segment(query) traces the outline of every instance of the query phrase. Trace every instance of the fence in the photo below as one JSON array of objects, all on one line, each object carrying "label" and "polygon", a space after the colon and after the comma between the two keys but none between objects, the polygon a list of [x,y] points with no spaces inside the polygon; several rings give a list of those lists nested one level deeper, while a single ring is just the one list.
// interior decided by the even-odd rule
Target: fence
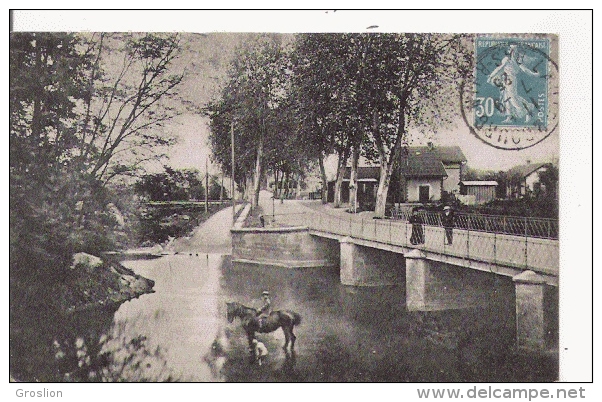
[{"label": "fence", "polygon": [[[491,215],[459,213],[455,213],[454,222],[456,228],[474,231],[512,235],[524,236],[547,239],[558,239],[559,235],[559,225],[558,220],[553,219],[509,216]],[[426,225],[437,226],[442,226],[441,221],[441,214],[435,212],[421,211],[419,214]],[[412,212],[406,211],[392,210],[390,216],[394,219],[408,221]]]},{"label": "fence", "polygon": [[[440,224],[440,220],[435,220],[436,214],[427,214],[425,225],[414,225],[399,219],[367,219],[352,215],[347,216],[326,214],[318,212],[277,217],[279,224],[307,226],[313,230],[404,247],[420,249],[472,260],[541,272],[556,275],[559,267],[559,245],[558,240],[547,238],[484,231],[471,228],[479,227],[476,222],[466,221],[466,228],[459,225],[452,230],[452,244],[447,241],[445,229]],[[422,236],[415,235],[422,230]],[[456,216],[459,223],[463,219]]]}]

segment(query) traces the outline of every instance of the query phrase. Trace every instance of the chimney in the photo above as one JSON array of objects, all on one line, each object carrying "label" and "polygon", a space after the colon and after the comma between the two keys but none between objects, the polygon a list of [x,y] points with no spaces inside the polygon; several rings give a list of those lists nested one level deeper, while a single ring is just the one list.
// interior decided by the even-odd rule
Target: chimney
[{"label": "chimney", "polygon": [[434,145],[432,141],[431,143],[430,140],[427,144],[427,146],[429,150],[433,150],[434,149]]},{"label": "chimney", "polygon": [[531,164],[531,160],[529,159],[527,159],[526,162],[527,165]]}]

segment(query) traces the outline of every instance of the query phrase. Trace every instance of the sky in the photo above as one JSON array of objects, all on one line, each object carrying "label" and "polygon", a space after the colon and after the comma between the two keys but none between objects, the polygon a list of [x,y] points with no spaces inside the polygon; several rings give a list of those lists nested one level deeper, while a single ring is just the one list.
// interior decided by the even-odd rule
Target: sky
[{"label": "sky", "polygon": [[[313,23],[318,26],[310,31],[345,31],[342,18],[343,12],[338,14],[325,12],[311,14],[316,20],[271,19],[259,21],[247,18],[244,22],[251,25],[252,29],[247,29],[245,24],[238,25],[231,30],[215,29],[221,25],[225,28],[229,26],[228,21],[213,19],[186,20],[195,13],[191,12],[181,19],[183,33],[185,33],[185,51],[176,68],[187,71],[187,77],[179,89],[181,97],[198,107],[202,107],[219,93],[219,88],[225,83],[227,66],[234,53],[234,49],[244,38],[247,32],[259,31],[270,32],[279,31],[284,33],[308,31],[300,22],[311,28]],[[468,166],[475,169],[500,171],[528,162],[558,162],[560,158],[560,133],[564,132],[562,126],[537,145],[527,149],[517,151],[501,150],[491,147],[472,135],[464,123],[459,118],[456,124],[438,132],[432,140],[437,145],[459,145],[466,157]],[[164,163],[176,168],[194,168],[203,171],[208,160],[210,173],[219,173],[219,168],[211,164],[210,157],[211,153],[208,144],[208,120],[196,111],[182,114],[166,125],[165,130],[178,139],[177,144],[164,151],[170,159],[153,163],[149,170],[160,170]],[[83,19],[93,32],[94,24],[100,22],[105,26],[104,30],[114,30],[111,24],[120,20],[102,21],[102,14],[96,12],[97,19]],[[375,21],[381,19],[384,30],[399,31],[399,21],[392,21],[379,14]],[[331,157],[327,166],[327,176],[333,177],[336,164]],[[352,18],[351,25],[355,31],[366,31],[366,26],[379,26],[375,24],[354,25]],[[164,21],[156,21],[150,27],[162,26]],[[258,23],[270,21],[259,28],[251,23]],[[331,18],[331,24],[326,24],[319,20]],[[371,21],[370,13],[366,13],[366,21]],[[125,26],[131,25],[132,21],[126,21]],[[169,17],[167,11],[160,16]],[[303,17],[304,13],[297,13],[296,16]],[[58,24],[64,20],[57,17]],[[426,30],[422,28],[414,31],[419,32]],[[290,23],[282,26],[283,21]],[[135,22],[139,24],[147,19]],[[15,18],[16,22],[24,19]],[[154,28],[149,30],[162,30]],[[407,21],[403,25],[404,29]]]},{"label": "sky", "polygon": [[[224,84],[228,63],[233,56],[233,50],[244,38],[245,34],[237,33],[220,34],[194,35],[187,38],[187,49],[181,61],[181,66],[185,66],[190,73],[180,89],[181,96],[195,104],[202,106],[218,95],[220,86]],[[455,124],[439,131],[433,138],[435,145],[459,145],[467,158],[467,164],[472,168],[484,170],[507,170],[514,166],[528,162],[559,162],[559,136],[557,130],[536,146],[522,150],[501,150],[491,147],[472,135],[463,121],[459,119]],[[194,168],[204,171],[206,160],[209,160],[209,171],[216,174],[220,168],[211,164],[210,157],[208,119],[196,113],[187,113],[177,117],[165,128],[178,139],[177,144],[166,150],[170,160],[153,164],[155,169],[160,169],[163,162],[175,168]],[[332,177],[335,173],[336,158],[329,158],[327,165],[327,176]]]}]

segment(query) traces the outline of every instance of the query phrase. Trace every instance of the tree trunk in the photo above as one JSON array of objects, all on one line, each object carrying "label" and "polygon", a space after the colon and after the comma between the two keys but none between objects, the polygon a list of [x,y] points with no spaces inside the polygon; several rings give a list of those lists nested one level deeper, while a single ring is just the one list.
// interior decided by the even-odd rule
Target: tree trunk
[{"label": "tree trunk", "polygon": [[[377,145],[380,163],[380,175],[379,184],[377,192],[375,211],[375,217],[384,218],[386,211],[386,204],[390,181],[394,165],[395,165],[395,158],[399,158],[401,155],[400,151],[402,139],[405,135],[405,117],[403,113],[404,109],[401,107],[399,117],[397,138],[393,146],[388,155],[382,143],[378,144]],[[373,129],[376,134],[377,126],[377,116],[375,112],[373,119]]]},{"label": "tree trunk", "polygon": [[353,149],[351,156],[351,166],[349,188],[349,209],[355,213],[357,212],[357,192],[358,188],[357,177],[357,173],[360,147],[356,145]]},{"label": "tree trunk", "polygon": [[322,157],[318,157],[319,161],[320,173],[322,182],[322,186],[321,193],[322,198],[321,200],[322,204],[327,204],[328,202],[328,185],[327,180],[324,163],[324,159]]},{"label": "tree trunk", "polygon": [[385,218],[386,208],[386,204],[392,171],[392,163],[383,162],[385,163],[381,163],[379,184],[377,192],[376,202],[375,209],[375,216],[381,218]]},{"label": "tree trunk", "polygon": [[297,174],[297,178],[296,195],[296,199],[301,199],[301,173]]},{"label": "tree trunk", "polygon": [[278,197],[279,193],[279,185],[280,187],[279,181],[280,179],[279,170],[275,168],[274,171],[274,189],[273,193],[274,197]]},{"label": "tree trunk", "polygon": [[345,163],[340,163],[338,164],[337,173],[337,177],[335,185],[334,198],[334,203],[333,207],[336,208],[340,208],[342,202],[341,197],[343,177],[345,172]]},{"label": "tree trunk", "polygon": [[220,195],[220,205],[223,201],[224,191],[224,175],[223,172],[221,178]]},{"label": "tree trunk", "polygon": [[285,174],[285,184],[286,188],[284,194],[285,197],[284,198],[288,199],[290,194],[290,174],[288,170]]},{"label": "tree trunk", "polygon": [[244,180],[244,184],[242,196],[243,199],[250,202],[252,197],[251,198],[251,194],[250,190],[252,186],[252,179],[249,177],[245,177]]},{"label": "tree trunk", "polygon": [[260,189],[261,185],[262,166],[263,152],[263,135],[261,135],[259,141],[257,149],[257,155],[256,160],[254,180],[253,187],[252,208],[254,209],[258,206]]}]

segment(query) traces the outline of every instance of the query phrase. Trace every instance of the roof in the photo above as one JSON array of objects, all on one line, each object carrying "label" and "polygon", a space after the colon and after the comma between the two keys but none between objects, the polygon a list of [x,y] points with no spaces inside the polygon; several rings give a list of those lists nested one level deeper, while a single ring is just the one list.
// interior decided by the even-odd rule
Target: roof
[{"label": "roof", "polygon": [[[376,166],[366,166],[362,167],[357,167],[357,181],[378,181],[380,177],[380,167]],[[344,175],[342,180],[350,180],[351,167],[346,167]]]},{"label": "roof", "polygon": [[422,152],[421,150],[414,148],[410,148],[407,158],[402,158],[400,169],[402,174],[407,177],[447,177],[447,173],[440,158],[434,152]]},{"label": "roof", "polygon": [[418,151],[424,153],[433,153],[437,157],[444,163],[460,163],[468,161],[459,146],[436,146],[432,147],[424,146],[418,146],[416,147],[409,147],[410,152],[414,151]]},{"label": "roof", "polygon": [[499,182],[495,181],[461,181],[460,183],[465,186],[497,186]]},{"label": "roof", "polygon": [[509,175],[519,174],[521,177],[525,177],[538,170],[549,165],[549,163],[532,163],[528,164],[516,166],[507,171]]}]

